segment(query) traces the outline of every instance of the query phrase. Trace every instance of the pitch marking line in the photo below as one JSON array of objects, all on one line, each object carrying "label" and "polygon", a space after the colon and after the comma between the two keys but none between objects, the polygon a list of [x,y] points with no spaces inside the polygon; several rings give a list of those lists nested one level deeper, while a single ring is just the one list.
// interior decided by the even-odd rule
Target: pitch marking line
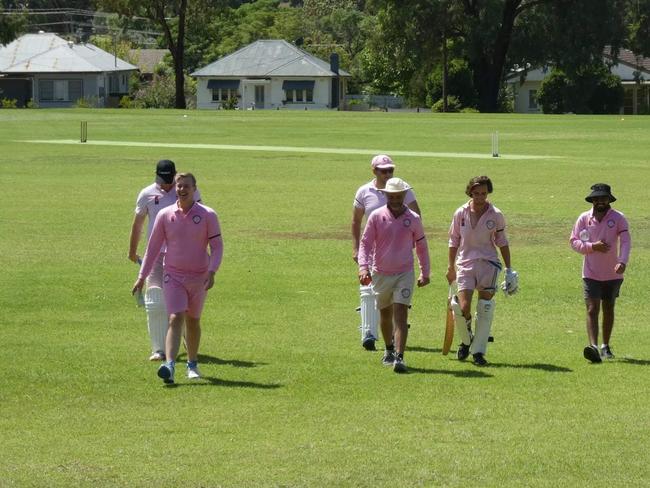
[{"label": "pitch marking line", "polygon": [[[213,144],[152,143],[99,140],[89,141],[82,143],[76,140],[25,140],[16,142],[43,144],[52,144],[112,146],[143,147],[149,148],[156,147],[167,148],[247,151],[335,154],[372,155],[387,153],[393,156],[405,156],[439,158],[495,159],[491,154],[471,153],[441,152],[407,151],[395,151],[363,149],[279,146],[241,145]],[[522,160],[554,159],[559,156],[502,154],[497,159]]]}]

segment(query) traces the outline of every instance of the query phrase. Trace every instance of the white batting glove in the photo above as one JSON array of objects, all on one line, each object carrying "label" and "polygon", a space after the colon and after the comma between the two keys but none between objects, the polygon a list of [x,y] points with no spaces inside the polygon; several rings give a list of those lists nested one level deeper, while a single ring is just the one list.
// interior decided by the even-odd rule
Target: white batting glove
[{"label": "white batting glove", "polygon": [[501,288],[506,296],[510,296],[514,294],[518,291],[518,273],[510,268],[506,268],[505,273],[505,281],[502,281]]}]

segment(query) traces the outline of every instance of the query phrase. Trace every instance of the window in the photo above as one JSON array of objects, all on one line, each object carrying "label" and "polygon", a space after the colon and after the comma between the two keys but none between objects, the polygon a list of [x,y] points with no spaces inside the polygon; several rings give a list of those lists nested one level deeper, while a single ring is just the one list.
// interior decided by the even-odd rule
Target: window
[{"label": "window", "polygon": [[306,102],[309,103],[313,102],[313,88],[306,88],[308,89],[303,89],[285,90],[285,99],[287,103],[293,103],[295,102],[302,103]]},{"label": "window", "polygon": [[221,102],[227,101],[231,98],[240,96],[238,90],[234,89],[218,88],[212,88],[212,101]]},{"label": "window", "polygon": [[537,90],[529,90],[529,101],[528,108],[530,109],[534,109],[534,110],[538,109],[537,96]]},{"label": "window", "polygon": [[79,79],[73,79],[69,80],[39,80],[39,97],[41,101],[75,101],[83,96],[83,82]]}]

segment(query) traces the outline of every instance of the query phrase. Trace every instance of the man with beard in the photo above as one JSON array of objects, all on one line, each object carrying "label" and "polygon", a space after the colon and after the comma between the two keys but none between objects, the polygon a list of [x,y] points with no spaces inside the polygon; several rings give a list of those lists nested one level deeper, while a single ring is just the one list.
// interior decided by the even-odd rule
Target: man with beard
[{"label": "man with beard", "polygon": [[387,204],[377,209],[370,214],[360,242],[358,258],[360,284],[368,286],[372,281],[379,311],[381,332],[386,346],[382,362],[386,366],[392,366],[395,373],[403,373],[407,371],[404,355],[408,332],[407,317],[415,280],[413,250],[414,246],[419,260],[420,273],[417,283],[418,287],[426,286],[430,281],[430,266],[427,243],[420,217],[405,204],[405,198],[410,186],[399,178],[390,178],[381,191],[386,195]]},{"label": "man with beard", "polygon": [[[583,351],[584,357],[593,363],[600,363],[602,358],[610,359],[614,357],[609,343],[614,323],[614,309],[628,261],[631,247],[631,240],[627,221],[623,214],[611,208],[610,204],[616,201],[608,184],[598,183],[591,187],[591,193],[584,199],[592,205],[592,209],[581,214],[573,228],[570,240],[571,248],[584,255],[582,272],[584,292],[587,313],[586,326],[589,344]],[[603,312],[602,331],[603,341],[599,349],[598,345],[599,319],[601,304]]]},{"label": "man with beard", "polygon": [[[371,161],[371,167],[374,179],[360,187],[354,197],[351,230],[353,245],[353,259],[358,265],[358,258],[362,221],[364,217],[368,218],[371,213],[378,208],[386,205],[386,196],[382,191],[385,187],[387,181],[394,176],[395,164],[389,155],[380,154],[373,157]],[[372,286],[360,284],[361,339],[362,347],[367,350],[372,351],[376,350],[375,342],[378,338],[377,326],[379,321],[376,305],[375,296]],[[420,210],[413,191],[409,189],[406,193],[404,202],[412,211],[421,216]]]}]

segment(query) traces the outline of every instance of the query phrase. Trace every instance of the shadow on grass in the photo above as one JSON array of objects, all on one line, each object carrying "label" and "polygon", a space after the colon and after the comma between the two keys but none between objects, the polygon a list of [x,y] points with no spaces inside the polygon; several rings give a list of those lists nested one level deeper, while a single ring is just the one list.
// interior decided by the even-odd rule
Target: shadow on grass
[{"label": "shadow on grass", "polygon": [[266,384],[247,381],[227,380],[214,377],[203,376],[201,382],[190,383],[190,385],[216,386],[244,388],[267,389],[276,389],[281,387],[283,385],[275,384]]},{"label": "shadow on grass", "polygon": [[637,365],[646,366],[650,365],[650,360],[645,360],[629,358],[622,358],[618,361],[626,363]]},{"label": "shadow on grass", "polygon": [[409,367],[408,371],[413,373],[446,375],[464,378],[480,378],[480,379],[493,377],[493,375],[487,373],[482,370],[465,370],[457,371],[437,369],[429,369],[423,368]]},{"label": "shadow on grass", "polygon": [[224,359],[202,354],[199,354],[198,357],[199,364],[231,365],[231,366],[245,368],[251,368],[256,367],[259,365],[266,365],[267,363],[254,362],[250,361],[245,361],[233,359]]},{"label": "shadow on grass", "polygon": [[408,346],[407,344],[406,351],[421,352],[441,353],[443,349],[439,348],[430,348],[418,346]]},{"label": "shadow on grass", "polygon": [[566,373],[573,372],[573,370],[565,367],[542,363],[522,364],[496,363],[490,362],[487,367],[494,368],[502,368],[525,369],[534,369],[548,372],[561,373]]},{"label": "shadow on grass", "polygon": [[277,389],[283,386],[279,384],[266,384],[247,381],[227,380],[215,377],[203,376],[199,379],[180,383],[176,383],[169,385],[164,385],[168,388],[188,387],[215,386],[238,388],[248,388],[268,390]]}]

